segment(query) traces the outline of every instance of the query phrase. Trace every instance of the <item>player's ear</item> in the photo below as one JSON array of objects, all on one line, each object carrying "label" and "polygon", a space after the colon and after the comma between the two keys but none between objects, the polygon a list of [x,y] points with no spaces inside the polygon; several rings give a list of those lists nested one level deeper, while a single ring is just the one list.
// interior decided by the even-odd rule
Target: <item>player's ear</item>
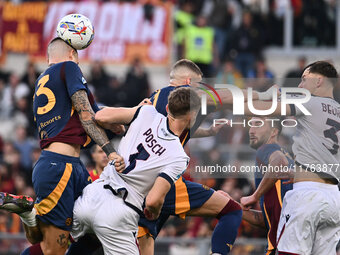
[{"label": "player's ear", "polygon": [[168,103],[166,106],[166,112],[169,113]]},{"label": "player's ear", "polygon": [[68,58],[69,56],[69,60],[74,61],[74,53],[72,49],[70,52],[69,50]]},{"label": "player's ear", "polygon": [[70,60],[78,64],[79,63],[78,60],[78,56],[77,52],[73,49],[70,51],[69,52],[69,60]]},{"label": "player's ear", "polygon": [[190,78],[186,78],[185,83],[186,81],[186,85],[190,85],[191,83],[191,78],[189,77]]},{"label": "player's ear", "polygon": [[323,77],[318,77],[316,87],[319,88],[323,82]]}]

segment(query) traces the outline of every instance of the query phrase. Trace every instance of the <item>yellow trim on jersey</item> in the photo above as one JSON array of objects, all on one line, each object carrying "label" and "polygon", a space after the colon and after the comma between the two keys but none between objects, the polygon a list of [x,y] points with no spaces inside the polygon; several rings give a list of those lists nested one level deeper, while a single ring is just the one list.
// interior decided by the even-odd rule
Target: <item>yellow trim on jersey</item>
[{"label": "yellow trim on jersey", "polygon": [[187,136],[188,138],[189,131],[187,131],[187,133],[181,144],[182,144],[183,147],[186,140]]},{"label": "yellow trim on jersey", "polygon": [[72,170],[72,164],[70,163],[66,163],[65,169],[63,175],[54,190],[44,199],[39,203],[34,205],[37,211],[37,214],[41,216],[46,214],[50,212],[58,203],[58,202],[62,195],[66,187],[71,176]]},{"label": "yellow trim on jersey", "polygon": [[137,238],[140,238],[146,235],[152,236],[149,231],[146,227],[138,226],[138,231]]},{"label": "yellow trim on jersey", "polygon": [[268,245],[268,250],[270,250],[274,249],[274,247],[271,242],[269,236],[269,234],[271,227],[270,219],[269,219],[266,208],[265,203],[263,203],[264,211],[265,211],[265,215],[267,219],[267,221],[269,225],[269,229],[267,237]]},{"label": "yellow trim on jersey", "polygon": [[155,96],[154,99],[153,106],[156,107],[159,95],[161,91],[162,90],[158,90],[158,91]]},{"label": "yellow trim on jersey", "polygon": [[175,199],[175,214],[184,219],[185,217],[185,213],[187,213],[190,209],[189,195],[188,194],[187,188],[182,178],[179,178],[175,183],[176,198]]},{"label": "yellow trim on jersey", "polygon": [[84,147],[85,147],[91,142],[91,138],[87,135],[87,139],[83,146]]},{"label": "yellow trim on jersey", "polygon": [[271,254],[273,250],[267,250],[266,254],[264,255],[271,255]]},{"label": "yellow trim on jersey", "polygon": [[282,196],[281,191],[281,180],[279,180],[275,183],[278,199],[278,200],[280,204],[280,205],[282,209],[282,198],[281,194]]}]

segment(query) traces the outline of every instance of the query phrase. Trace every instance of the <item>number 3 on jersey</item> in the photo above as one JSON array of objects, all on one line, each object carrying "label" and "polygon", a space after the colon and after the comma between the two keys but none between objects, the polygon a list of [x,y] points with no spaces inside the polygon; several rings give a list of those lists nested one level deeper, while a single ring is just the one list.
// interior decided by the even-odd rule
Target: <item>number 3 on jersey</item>
[{"label": "number 3 on jersey", "polygon": [[133,170],[136,166],[136,161],[138,160],[142,160],[144,161],[148,159],[150,155],[145,149],[141,142],[137,147],[138,152],[129,156],[129,160],[130,164],[129,165],[123,172],[125,174],[126,174]]},{"label": "number 3 on jersey", "polygon": [[324,136],[327,138],[329,138],[334,142],[333,147],[332,149],[326,148],[334,155],[338,153],[339,145],[339,140],[336,134],[336,133],[340,131],[340,123],[332,119],[329,119],[328,117],[326,124],[330,126],[331,126],[331,128],[324,131]]},{"label": "number 3 on jersey", "polygon": [[46,105],[37,108],[37,114],[41,114],[40,115],[48,113],[51,109],[52,110],[56,103],[56,99],[54,94],[51,89],[50,89],[46,87],[45,86],[49,79],[49,75],[45,75],[39,80],[38,84],[38,88],[36,92],[36,96],[44,95],[46,96],[48,101]]}]

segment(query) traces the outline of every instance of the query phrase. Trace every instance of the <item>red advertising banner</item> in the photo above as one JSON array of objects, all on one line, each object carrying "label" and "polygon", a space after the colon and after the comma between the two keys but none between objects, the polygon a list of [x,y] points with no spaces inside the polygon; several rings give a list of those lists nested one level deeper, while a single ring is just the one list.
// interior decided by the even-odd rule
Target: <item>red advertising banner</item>
[{"label": "red advertising banner", "polygon": [[9,2],[5,2],[2,7],[1,24],[1,29],[2,53],[5,53],[9,51],[14,52],[33,54],[37,54],[40,52],[43,45],[43,25],[47,9],[47,5],[44,3],[26,3],[18,5],[15,5]]},{"label": "red advertising banner", "polygon": [[2,43],[2,52],[20,52],[27,53],[36,58],[45,58],[47,44],[52,38],[56,36],[56,28],[57,24],[62,17],[71,13],[79,13],[88,17],[94,26],[95,36],[93,43],[87,49],[79,51],[80,58],[84,60],[100,60],[112,63],[127,63],[137,56],[142,59],[144,63],[148,64],[167,65],[170,61],[170,54],[172,33],[171,10],[171,4],[167,3],[155,5],[150,9],[141,4],[122,3],[72,2],[59,2],[57,3],[25,3],[18,5],[7,3],[3,6],[1,23],[2,31],[1,35]]}]

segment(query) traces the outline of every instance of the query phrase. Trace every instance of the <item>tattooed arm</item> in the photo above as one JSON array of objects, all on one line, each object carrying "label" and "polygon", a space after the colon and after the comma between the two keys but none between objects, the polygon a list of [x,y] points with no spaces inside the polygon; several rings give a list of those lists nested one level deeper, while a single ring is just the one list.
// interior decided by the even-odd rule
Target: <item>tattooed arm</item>
[{"label": "tattooed arm", "polygon": [[250,209],[252,210],[247,211],[243,211],[243,217],[242,215],[243,220],[244,220],[253,225],[262,228],[266,228],[264,220],[264,217],[261,211]]},{"label": "tattooed arm", "polygon": [[[81,122],[83,127],[87,133],[98,145],[102,147],[105,144],[109,142],[108,138],[106,134],[102,128],[97,125],[94,119],[95,114],[89,102],[87,94],[85,90],[80,90],[75,93],[71,96],[72,102],[74,107],[78,113]],[[114,152],[113,146],[108,152],[107,154]]]},{"label": "tattooed arm", "polygon": [[78,114],[83,127],[88,135],[102,148],[109,158],[111,160],[115,160],[115,166],[117,170],[125,169],[124,160],[116,153],[107,136],[104,130],[96,123],[95,118],[95,114],[92,108],[88,99],[87,92],[84,90],[79,90],[72,95],[71,99],[74,107]]}]

